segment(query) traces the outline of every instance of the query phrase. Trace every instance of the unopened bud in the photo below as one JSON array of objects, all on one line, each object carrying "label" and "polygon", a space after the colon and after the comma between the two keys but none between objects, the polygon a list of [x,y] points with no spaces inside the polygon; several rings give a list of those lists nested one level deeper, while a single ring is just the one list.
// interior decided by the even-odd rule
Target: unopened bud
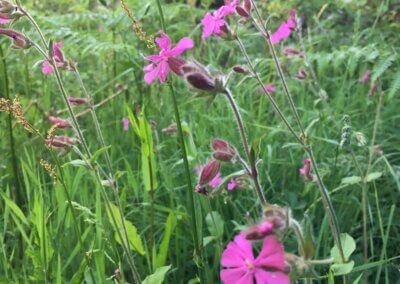
[{"label": "unopened bud", "polygon": [[49,119],[49,121],[56,124],[58,128],[62,129],[66,128],[70,128],[71,126],[70,122],[67,120],[60,118],[52,116],[50,116]]},{"label": "unopened bud", "polygon": [[248,73],[248,71],[245,67],[238,65],[234,66],[233,65],[232,69],[234,72],[243,74]]},{"label": "unopened bud", "polygon": [[216,177],[220,170],[221,165],[220,162],[220,161],[212,159],[212,160],[205,165],[201,172],[200,177],[198,184],[200,186],[202,186],[208,183]]},{"label": "unopened bud", "polygon": [[248,11],[245,11],[247,10],[239,6],[236,6],[236,12],[241,16],[247,19],[248,17],[249,19],[250,15]]},{"label": "unopened bud", "polygon": [[75,140],[72,138],[65,136],[56,136],[52,139],[46,139],[46,144],[47,144],[56,148],[60,148],[71,147],[75,144]]},{"label": "unopened bud", "polygon": [[211,146],[214,150],[213,157],[216,159],[220,161],[226,162],[230,162],[236,157],[237,153],[237,152],[236,148],[231,145],[227,142],[221,139],[215,139],[211,141]]},{"label": "unopened bud", "polygon": [[245,0],[244,3],[244,7],[247,12],[250,12],[252,7],[252,4],[250,0]]},{"label": "unopened bud", "polygon": [[186,79],[190,85],[194,88],[198,90],[205,91],[211,91],[215,90],[215,83],[213,79],[207,75],[203,73],[197,72],[193,72],[195,73],[190,73],[186,75]]},{"label": "unopened bud", "polygon": [[83,105],[88,104],[88,100],[84,98],[79,98],[69,97],[68,100],[71,104],[79,105]]},{"label": "unopened bud", "polygon": [[302,67],[300,67],[297,74],[293,75],[296,78],[300,80],[305,80],[308,76],[308,75],[304,68]]},{"label": "unopened bud", "polygon": [[29,39],[26,36],[15,31],[10,29],[4,29],[0,28],[0,35],[4,35],[9,37],[12,41],[11,47],[15,49],[25,49],[30,48],[32,44],[31,43]]}]

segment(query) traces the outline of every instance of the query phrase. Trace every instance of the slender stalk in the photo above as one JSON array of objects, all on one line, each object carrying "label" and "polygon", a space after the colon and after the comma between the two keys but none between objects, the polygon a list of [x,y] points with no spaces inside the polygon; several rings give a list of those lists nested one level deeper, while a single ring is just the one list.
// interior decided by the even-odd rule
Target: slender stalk
[{"label": "slender stalk", "polygon": [[[267,40],[268,46],[273,59],[284,89],[284,91],[289,101],[291,108],[302,134],[301,141],[303,146],[309,157],[311,161],[312,167],[316,175],[317,179],[317,183],[320,190],[325,211],[328,217],[329,222],[330,226],[334,239],[339,251],[342,261],[345,262],[346,260],[344,256],[343,249],[340,237],[340,229],[338,224],[337,217],[330,198],[329,193],[324,184],[318,169],[311,145],[309,145],[307,139],[305,131],[298,113],[293,100],[284,75],[277,56],[268,31],[264,25],[256,25],[256,26]],[[254,0],[249,0],[251,1],[255,11],[258,19],[261,24],[263,20],[260,13]]]},{"label": "slender stalk", "polygon": [[256,163],[256,159],[251,158],[250,150],[247,139],[244,123],[239,110],[232,93],[227,87],[225,93],[234,114],[239,131],[241,138],[244,150],[246,154],[248,161],[250,165],[250,173],[253,179],[257,195],[263,207],[267,204],[265,197],[262,191],[261,186],[259,181],[259,177]]},{"label": "slender stalk", "polygon": [[[9,140],[11,152],[11,160],[14,178],[14,188],[13,192],[16,203],[21,206],[23,202],[23,195],[18,167],[17,161],[18,161],[16,153],[14,136],[12,122],[12,115],[10,112],[8,115],[8,122]],[[0,47],[0,55],[2,62],[3,70],[4,90],[4,94],[6,99],[10,99],[10,94],[8,73],[7,64],[3,51],[1,44]]]},{"label": "slender stalk", "polygon": [[[194,243],[195,248],[195,252],[198,258],[200,263],[200,268],[198,265],[199,274],[201,283],[206,283],[205,277],[205,273],[203,273],[203,269],[206,267],[202,255],[202,251],[201,244],[199,239],[197,227],[196,206],[195,194],[193,188],[190,171],[189,164],[187,157],[187,152],[185,144],[184,139],[181,121],[176,95],[174,88],[170,80],[168,84],[172,98],[174,110],[178,133],[178,137],[180,145],[182,158],[184,164],[186,181],[187,185],[189,203],[189,208],[191,217],[192,227],[192,232]],[[158,0],[156,1],[160,18],[162,29],[166,33],[166,26],[161,2],[162,1]]]}]

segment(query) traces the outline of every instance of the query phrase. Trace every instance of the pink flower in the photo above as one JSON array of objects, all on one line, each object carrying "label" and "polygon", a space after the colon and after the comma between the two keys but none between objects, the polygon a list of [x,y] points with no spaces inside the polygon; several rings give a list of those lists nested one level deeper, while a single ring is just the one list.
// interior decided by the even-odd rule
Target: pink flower
[{"label": "pink flower", "polygon": [[358,80],[359,83],[363,84],[369,79],[370,75],[370,70],[366,70],[365,72]]},{"label": "pink flower", "polygon": [[237,184],[237,180],[233,178],[231,178],[229,184],[228,182],[227,189],[230,190],[234,190]]},{"label": "pink flower", "polygon": [[214,188],[218,187],[222,180],[220,172],[216,173],[218,174],[207,184],[212,188]]},{"label": "pink flower", "polygon": [[289,13],[289,19],[285,22],[281,23],[281,24],[277,30],[271,36],[271,41],[274,45],[290,37],[292,30],[296,28],[297,24],[296,23],[296,11],[292,9]]},{"label": "pink flower", "polygon": [[299,171],[300,175],[303,175],[307,180],[312,181],[313,179],[313,178],[310,172],[311,168],[310,163],[311,165],[311,163],[310,159],[306,159],[302,161],[304,165]]},{"label": "pink flower", "polygon": [[10,38],[12,42],[11,47],[17,49],[25,49],[29,48],[32,44],[31,42],[26,36],[11,29],[6,29],[0,28],[0,35],[4,35]]},{"label": "pink flower", "polygon": [[219,36],[222,34],[222,28],[225,24],[224,20],[218,12],[219,10],[212,13],[212,15],[209,11],[203,18],[201,22],[203,29],[202,38],[205,39],[212,35],[213,34],[215,34]]},{"label": "pink flower", "polygon": [[123,127],[123,131],[127,131],[129,130],[129,126],[130,122],[128,118],[124,117],[121,122],[122,122]]},{"label": "pink flower", "polygon": [[3,18],[0,17],[0,24],[6,24],[10,22],[12,20]]},{"label": "pink flower", "polygon": [[[58,42],[53,44],[53,50],[54,54],[53,58],[56,64],[57,68],[59,68],[65,65],[66,63],[66,61],[60,47],[64,45],[64,42]],[[49,74],[53,72],[53,68],[50,62],[46,60],[47,61],[43,61],[42,66],[42,73],[46,75],[47,74]]]},{"label": "pink flower", "polygon": [[[267,84],[269,85],[264,84],[264,86],[268,93],[266,94],[272,94],[276,93],[276,89],[274,85],[272,84]],[[265,93],[264,90],[264,88],[259,88],[258,90],[258,94],[261,94]]]},{"label": "pink flower", "polygon": [[206,39],[213,34],[215,34],[220,37],[224,31],[225,22],[224,17],[235,13],[235,9],[239,2],[239,0],[235,0],[231,2],[231,1],[227,0],[224,6],[222,6],[217,10],[212,13],[208,12],[203,18],[201,22],[203,29],[202,39]]},{"label": "pink flower", "polygon": [[146,83],[150,84],[158,77],[161,84],[165,82],[167,76],[170,71],[171,70],[178,75],[182,75],[182,71],[181,68],[185,61],[184,59],[177,57],[185,51],[194,47],[194,42],[189,37],[182,38],[174,48],[171,47],[171,38],[161,31],[160,33],[161,37],[155,40],[160,49],[160,53],[157,55],[152,55],[145,57],[145,60],[151,61],[152,63],[144,67],[143,69],[146,73],[144,78]]},{"label": "pink flower", "polygon": [[253,284],[255,279],[255,284],[262,284],[266,283],[271,284],[290,284],[290,279],[286,271],[284,252],[281,242],[273,235],[265,237],[264,239],[262,248],[257,258],[254,258],[252,246],[252,242],[245,239],[242,233],[234,237],[234,241],[229,243],[222,255],[221,264],[225,269],[221,270],[220,275],[222,282],[231,284],[235,283],[246,284]]}]

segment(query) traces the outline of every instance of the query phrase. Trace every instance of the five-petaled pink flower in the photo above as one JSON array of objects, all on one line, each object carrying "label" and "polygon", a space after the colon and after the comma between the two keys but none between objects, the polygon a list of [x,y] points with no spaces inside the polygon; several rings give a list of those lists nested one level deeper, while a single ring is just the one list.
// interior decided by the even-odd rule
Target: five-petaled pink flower
[{"label": "five-petaled pink flower", "polygon": [[167,76],[171,69],[175,73],[180,76],[182,75],[181,67],[185,64],[185,60],[179,57],[177,57],[185,51],[194,47],[194,42],[189,37],[182,38],[173,49],[171,45],[171,40],[169,36],[164,33],[165,32],[160,31],[161,38],[158,38],[155,40],[160,49],[160,53],[157,55],[150,55],[145,57],[145,60],[151,61],[152,63],[144,67],[143,69],[146,73],[144,78],[146,83],[150,84],[158,77],[161,84],[165,82]]},{"label": "five-petaled pink flower", "polygon": [[359,83],[363,84],[369,79],[370,75],[370,70],[366,70],[365,72],[358,80]]},{"label": "five-petaled pink flower", "polygon": [[[66,61],[64,55],[61,50],[60,47],[64,45],[64,42],[58,42],[53,44],[53,50],[54,54],[53,58],[56,64],[57,68],[59,68],[65,65]],[[46,75],[47,74],[49,74],[53,72],[53,68],[50,62],[46,60],[47,61],[43,61],[42,66],[42,73]]]},{"label": "five-petaled pink flower", "polygon": [[280,42],[285,39],[289,38],[291,34],[293,29],[297,28],[296,19],[296,10],[290,10],[289,13],[289,19],[285,22],[281,23],[281,24],[277,30],[272,34],[270,39],[273,44],[276,44]]},{"label": "five-petaled pink flower", "polygon": [[230,181],[227,186],[227,189],[231,191],[235,189],[237,185],[238,182],[237,179],[233,178],[231,178]]},{"label": "five-petaled pink flower", "polygon": [[231,284],[235,283],[246,284],[266,284],[290,284],[290,279],[287,273],[283,248],[281,243],[275,235],[268,236],[264,238],[262,248],[257,258],[254,257],[251,241],[245,239],[244,234],[239,234],[234,239],[234,241],[229,243],[222,255],[221,264],[225,269],[221,270],[220,275],[222,282]]},{"label": "five-petaled pink flower", "polygon": [[224,6],[222,6],[217,10],[212,13],[208,12],[206,14],[203,18],[201,22],[203,29],[202,38],[205,39],[212,35],[212,34],[216,34],[217,36],[221,36],[224,30],[225,22],[224,17],[229,15],[235,13],[235,9],[239,2],[239,0],[235,0],[231,2],[231,1],[227,0]]},{"label": "five-petaled pink flower", "polygon": [[258,94],[262,94],[265,93],[264,89],[265,87],[265,91],[266,89],[268,95],[276,93],[276,87],[272,84],[264,84],[264,88],[259,88],[258,90]]},{"label": "five-petaled pink flower", "polygon": [[313,181],[313,176],[311,174],[311,163],[310,159],[307,159],[303,160],[303,162],[304,167],[299,170],[300,175],[302,175],[309,181]]}]

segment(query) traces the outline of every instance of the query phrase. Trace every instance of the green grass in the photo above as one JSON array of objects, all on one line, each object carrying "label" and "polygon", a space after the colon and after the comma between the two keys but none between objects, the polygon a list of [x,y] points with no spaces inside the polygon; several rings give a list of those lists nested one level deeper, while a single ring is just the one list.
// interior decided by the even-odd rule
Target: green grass
[{"label": "green grass", "polygon": [[[35,6],[26,4],[49,40],[66,42],[63,50],[67,57],[77,61],[84,83],[96,104],[117,93],[116,83],[126,86],[126,90],[96,110],[115,174],[118,178],[120,201],[130,237],[134,226],[143,246],[143,254],[133,249],[134,261],[142,280],[162,266],[172,265],[165,279],[165,283],[187,283],[201,275],[204,283],[219,283],[220,253],[246,223],[246,211],[257,221],[261,213],[257,197],[251,188],[230,192],[226,191],[210,200],[201,195],[195,194],[196,228],[198,239],[206,244],[201,248],[202,258],[194,257],[193,226],[184,162],[177,135],[165,134],[161,130],[176,122],[171,89],[157,83],[147,87],[143,79],[143,56],[152,53],[138,40],[117,1],[107,1],[107,7],[96,1],[48,1]],[[291,1],[259,2],[264,16],[270,17],[272,30],[286,17],[289,8],[296,8],[304,23],[303,30],[305,48],[319,83],[309,78],[303,82],[290,77],[288,83],[302,122],[306,129],[323,179],[330,193],[341,231],[352,236],[356,242],[356,250],[352,256],[356,266],[346,279],[351,283],[365,271],[369,271],[369,283],[396,283],[399,277],[399,197],[400,191],[399,112],[399,7],[392,1],[375,1],[371,4],[330,4],[323,9],[324,1]],[[132,273],[112,220],[99,183],[91,170],[70,162],[81,158],[73,151],[57,159],[61,166],[56,169],[73,202],[69,204],[60,179],[54,187],[52,179],[39,163],[42,158],[57,167],[56,161],[39,138],[23,129],[10,115],[1,112],[0,120],[0,283],[113,283],[115,269],[121,269],[121,277],[132,283]],[[314,260],[328,258],[334,243],[317,186],[303,181],[298,172],[305,155],[264,96],[259,96],[257,82],[249,76],[235,74],[230,83],[244,120],[250,142],[261,138],[259,174],[262,187],[268,202],[291,208],[298,221],[310,220],[315,244]],[[4,98],[19,96],[28,121],[44,136],[51,125],[47,120],[49,115],[68,116],[54,77],[40,74],[40,56],[32,47],[28,52],[9,49],[8,39],[1,37],[0,94]],[[219,96],[211,103],[197,97],[180,78],[174,77],[171,81],[175,91],[183,128],[193,189],[197,180],[193,169],[197,164],[206,162],[211,153],[210,140],[217,137],[232,142],[245,157],[234,118],[224,98]],[[183,1],[161,1],[168,33],[175,42],[182,37],[191,36],[197,46],[186,54],[227,74],[234,65],[247,64],[235,43],[213,37],[203,42],[199,22],[208,7],[191,7]],[[368,265],[363,262],[362,182],[343,183],[343,178],[360,175],[350,151],[340,148],[344,115],[350,115],[353,134],[361,131],[367,139],[366,146],[358,146],[354,134],[351,141],[351,148],[362,172],[366,173],[379,96],[368,97],[370,86],[357,81],[367,68],[372,70],[372,79],[379,79],[382,104],[376,131],[376,144],[382,144],[384,156],[374,155],[369,173],[380,173],[379,177],[367,183]],[[266,45],[249,24],[237,30],[264,81],[277,85],[276,100],[293,126],[295,122]],[[143,170],[143,142],[131,127],[127,133],[122,130],[121,118],[128,116],[128,108],[134,112],[140,106],[147,119],[156,123],[151,132],[154,148],[157,186],[154,190],[154,208]],[[162,28],[155,1],[126,1],[145,31],[152,36]],[[290,62],[282,55],[285,47],[300,48],[298,38],[294,36],[276,48],[286,74],[295,74],[303,62],[299,59]],[[90,113],[78,119],[92,153],[101,148]],[[78,97],[84,96],[72,71],[60,73],[68,94]],[[39,38],[26,19],[22,18],[13,27],[24,32],[36,42]],[[285,251],[298,254],[297,241],[288,231],[283,237]],[[316,272],[326,284],[329,266],[316,266]],[[222,177],[242,169],[237,164],[223,167]],[[117,205],[111,187],[104,189],[112,204]],[[96,159],[106,169],[105,157],[103,152]],[[222,232],[215,234],[214,227],[222,228]],[[73,205],[77,223],[69,206]],[[131,248],[138,244],[130,239]],[[196,263],[204,266],[198,271]],[[150,211],[154,210],[154,222]]]}]

